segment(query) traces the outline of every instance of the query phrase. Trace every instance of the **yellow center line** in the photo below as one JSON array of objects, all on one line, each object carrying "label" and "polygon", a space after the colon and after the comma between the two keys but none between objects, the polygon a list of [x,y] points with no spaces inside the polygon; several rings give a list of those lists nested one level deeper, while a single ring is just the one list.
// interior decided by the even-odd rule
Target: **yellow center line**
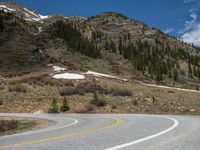
[{"label": "yellow center line", "polygon": [[0,149],[2,149],[15,148],[24,146],[32,144],[36,144],[39,143],[52,141],[57,140],[63,139],[65,138],[78,136],[83,135],[89,134],[105,130],[111,128],[119,126],[123,124],[123,120],[119,118],[107,116],[103,118],[108,118],[113,120],[116,122],[112,124],[107,126],[102,127],[95,129],[89,130],[78,132],[73,133],[69,134],[67,134],[60,136],[53,137],[44,139],[32,140],[24,142],[18,144],[14,144],[10,145],[0,146]]}]

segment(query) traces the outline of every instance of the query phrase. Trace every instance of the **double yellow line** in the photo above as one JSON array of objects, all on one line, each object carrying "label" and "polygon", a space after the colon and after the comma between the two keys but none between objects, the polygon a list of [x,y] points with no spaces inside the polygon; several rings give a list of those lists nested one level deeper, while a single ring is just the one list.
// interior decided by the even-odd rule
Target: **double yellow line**
[{"label": "double yellow line", "polygon": [[119,126],[123,124],[123,120],[119,118],[107,116],[103,118],[108,118],[114,120],[115,122],[113,124],[106,126],[95,129],[89,130],[78,132],[73,133],[69,134],[67,134],[60,136],[53,137],[44,139],[32,140],[17,144],[10,145],[0,146],[0,149],[2,149],[15,148],[24,146],[32,144],[42,143],[43,142],[47,142],[51,141],[58,140],[70,137],[74,137],[83,135],[95,133],[100,131],[108,129]]}]

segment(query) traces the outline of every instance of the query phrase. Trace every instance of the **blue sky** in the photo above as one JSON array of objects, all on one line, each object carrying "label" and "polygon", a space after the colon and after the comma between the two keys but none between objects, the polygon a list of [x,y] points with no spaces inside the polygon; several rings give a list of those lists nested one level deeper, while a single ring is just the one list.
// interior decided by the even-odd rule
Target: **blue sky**
[{"label": "blue sky", "polygon": [[[168,33],[184,40],[195,44],[200,46],[200,20],[197,15],[200,15],[200,0],[56,0],[14,0],[27,8],[31,8],[38,11],[41,15],[57,14],[61,14],[65,16],[79,16],[88,17],[107,11],[111,11],[121,13],[131,18],[139,20],[149,25],[149,26],[158,28]],[[2,0],[7,2],[10,0]]]}]

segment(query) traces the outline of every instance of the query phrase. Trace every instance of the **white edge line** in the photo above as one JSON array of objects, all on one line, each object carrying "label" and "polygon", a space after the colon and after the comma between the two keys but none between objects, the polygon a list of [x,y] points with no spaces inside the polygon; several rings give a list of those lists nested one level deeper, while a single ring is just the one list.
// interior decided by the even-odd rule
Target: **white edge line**
[{"label": "white edge line", "polygon": [[173,121],[174,123],[172,126],[165,130],[156,134],[140,139],[127,143],[121,145],[115,146],[111,148],[105,149],[103,150],[117,150],[130,146],[146,141],[157,137],[167,133],[171,131],[176,128],[179,124],[179,122],[175,119],[168,117],[162,117]]},{"label": "white edge line", "polygon": [[[32,134],[45,132],[50,131],[56,130],[64,128],[71,126],[72,126],[78,123],[78,120],[73,118],[65,118],[68,119],[75,121],[71,123],[63,126],[58,127],[54,127],[50,128],[52,127],[49,128],[32,131],[28,131],[23,133],[21,133],[10,135],[0,137],[0,139],[11,137],[19,136],[23,135]],[[40,117],[36,118],[38,117],[34,117],[32,118],[42,119],[46,119],[44,118],[38,118]],[[13,117],[15,116],[10,116]],[[49,118],[48,120],[50,120]],[[53,119],[52,121],[54,121]]]}]

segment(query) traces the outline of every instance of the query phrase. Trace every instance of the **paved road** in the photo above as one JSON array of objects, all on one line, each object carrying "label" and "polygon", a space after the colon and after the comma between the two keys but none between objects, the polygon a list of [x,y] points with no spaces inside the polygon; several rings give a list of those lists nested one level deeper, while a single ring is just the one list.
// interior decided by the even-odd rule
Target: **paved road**
[{"label": "paved road", "polygon": [[163,116],[141,115],[77,115],[73,114],[69,115],[47,115],[19,114],[0,114],[0,116],[32,117],[46,119],[54,121],[56,124],[48,128],[36,131],[32,131],[24,133],[8,136],[0,137],[0,149],[27,150],[116,150],[120,149],[131,150],[200,150],[200,117],[196,116]]}]

